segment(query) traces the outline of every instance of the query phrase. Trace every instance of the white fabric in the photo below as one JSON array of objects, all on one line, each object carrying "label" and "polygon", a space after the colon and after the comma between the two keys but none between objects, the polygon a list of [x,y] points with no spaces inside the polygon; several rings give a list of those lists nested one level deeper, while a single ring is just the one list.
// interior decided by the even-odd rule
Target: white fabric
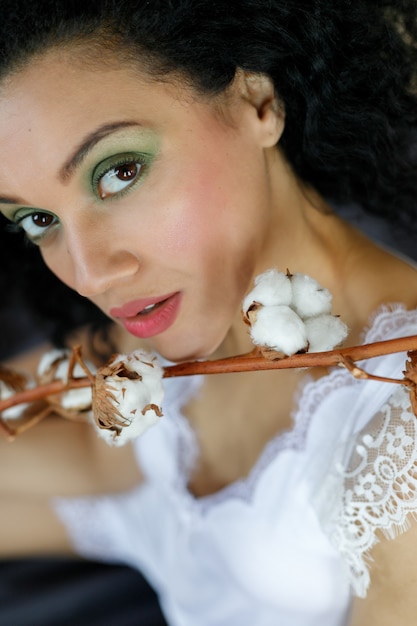
[{"label": "white fabric", "polygon": [[[201,385],[197,377],[166,380],[167,393],[164,405],[165,417],[137,441],[138,460],[148,479],[144,485],[127,493],[94,498],[58,499],[53,504],[67,527],[77,548],[84,556],[126,562],[141,569],[157,589],[169,623],[173,626],[338,626],[347,624],[351,582],[357,594],[365,594],[368,575],[364,555],[374,542],[377,526],[393,533],[396,526],[404,527],[407,512],[416,510],[414,468],[417,452],[414,418],[408,408],[407,395],[401,386],[355,379],[345,369],[335,368],[327,377],[306,383],[301,392],[293,430],[281,434],[269,443],[248,478],[235,483],[212,496],[196,499],[186,490],[188,471],[198,451],[193,434],[180,412],[181,406]],[[410,312],[400,306],[377,313],[364,342],[417,334],[417,311]],[[368,371],[401,378],[406,357],[405,353],[372,359],[362,364]]]}]

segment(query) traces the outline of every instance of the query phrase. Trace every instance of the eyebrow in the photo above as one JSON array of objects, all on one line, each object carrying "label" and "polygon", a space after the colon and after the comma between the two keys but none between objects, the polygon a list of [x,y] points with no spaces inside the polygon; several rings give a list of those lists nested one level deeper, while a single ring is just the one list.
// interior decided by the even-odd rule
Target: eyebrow
[{"label": "eyebrow", "polygon": [[19,204],[19,203],[15,198],[11,198],[7,197],[3,196],[5,197],[0,197],[0,204]]},{"label": "eyebrow", "polygon": [[[87,155],[96,144],[105,137],[120,129],[140,125],[137,121],[129,120],[126,120],[102,125],[89,134],[85,138],[76,148],[68,159],[60,169],[58,176],[64,183],[69,179],[76,168],[80,165]],[[4,196],[0,196],[0,204],[14,205],[27,204],[18,198]]]},{"label": "eyebrow", "polygon": [[[85,137],[85,139],[77,146],[72,154],[60,169],[59,172],[59,178],[64,182],[70,178],[74,171],[82,162],[94,146],[105,137],[114,132],[122,128],[134,126],[138,126],[139,122],[127,120],[129,121],[121,121],[102,125]],[[2,202],[2,198],[0,196],[0,202]]]}]

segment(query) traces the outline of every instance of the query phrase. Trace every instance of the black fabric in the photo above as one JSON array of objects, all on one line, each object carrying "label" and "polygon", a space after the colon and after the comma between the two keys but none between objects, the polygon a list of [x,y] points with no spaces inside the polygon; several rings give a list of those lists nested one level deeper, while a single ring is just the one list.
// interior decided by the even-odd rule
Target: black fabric
[{"label": "black fabric", "polygon": [[155,594],[141,575],[136,571],[125,566],[109,565],[76,559],[52,558],[36,558],[32,559],[0,560],[0,626],[166,626]]}]

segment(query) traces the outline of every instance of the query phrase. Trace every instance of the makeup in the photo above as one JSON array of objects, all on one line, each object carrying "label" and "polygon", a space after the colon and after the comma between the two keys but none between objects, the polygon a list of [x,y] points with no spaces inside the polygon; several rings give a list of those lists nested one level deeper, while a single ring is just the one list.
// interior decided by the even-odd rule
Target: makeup
[{"label": "makeup", "polygon": [[[83,164],[83,174],[87,191],[91,190],[96,197],[101,200],[110,200],[119,198],[142,182],[147,175],[150,167],[158,154],[160,147],[160,138],[155,132],[139,124],[132,123],[128,128],[122,128],[107,135],[102,138],[90,148],[82,151],[82,156],[77,162],[76,168]],[[131,179],[118,178],[117,171],[131,165],[136,165],[138,174]],[[105,180],[104,189],[100,189],[101,180]]]},{"label": "makeup", "polygon": [[129,333],[140,338],[150,338],[163,332],[169,328],[175,321],[179,311],[182,295],[179,291],[165,296],[138,300],[127,303],[121,307],[115,307],[110,310],[110,315],[121,323]]}]

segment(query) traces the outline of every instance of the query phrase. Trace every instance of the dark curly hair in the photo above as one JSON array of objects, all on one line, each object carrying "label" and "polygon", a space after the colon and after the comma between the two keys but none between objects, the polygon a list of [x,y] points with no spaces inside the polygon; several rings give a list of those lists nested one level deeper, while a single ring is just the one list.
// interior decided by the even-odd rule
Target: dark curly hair
[{"label": "dark curly hair", "polygon": [[134,63],[140,58],[141,68],[157,79],[168,79],[179,75],[202,94],[219,94],[231,84],[238,68],[269,75],[286,110],[286,125],[280,144],[296,174],[327,198],[337,203],[352,202],[360,204],[364,210],[406,224],[415,224],[417,189],[416,163],[417,93],[416,75],[417,45],[417,3],[413,0],[237,0],[231,3],[223,0],[18,0],[0,0],[0,77],[19,70],[35,55],[42,54],[47,48],[81,45],[95,53],[104,47],[123,62]]}]

